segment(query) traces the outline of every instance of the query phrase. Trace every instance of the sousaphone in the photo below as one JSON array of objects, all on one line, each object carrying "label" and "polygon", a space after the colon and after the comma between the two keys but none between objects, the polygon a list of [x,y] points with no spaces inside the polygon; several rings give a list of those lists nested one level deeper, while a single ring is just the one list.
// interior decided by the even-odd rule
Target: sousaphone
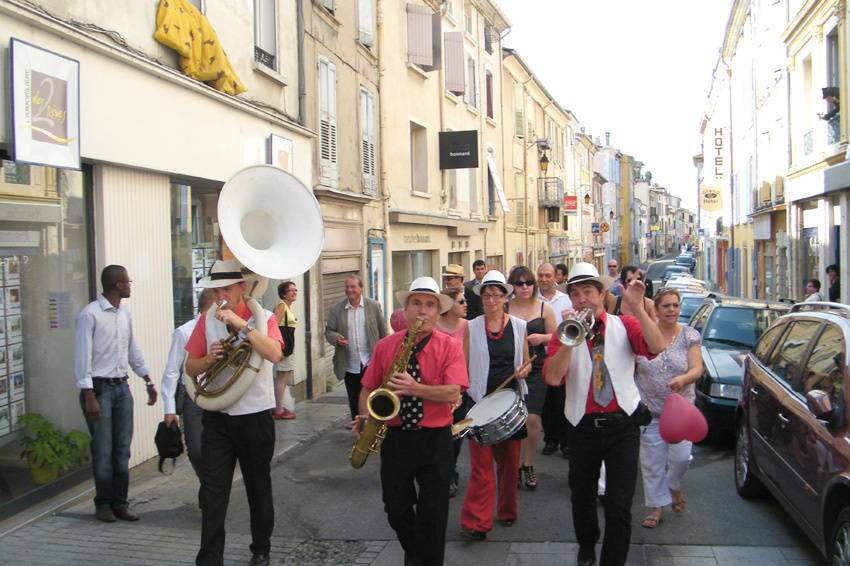
[{"label": "sousaphone", "polygon": [[[312,191],[290,173],[269,165],[255,165],[239,170],[222,188],[218,202],[218,221],[222,237],[235,258],[244,266],[243,275],[248,282],[247,305],[252,314],[256,330],[264,334],[268,331],[266,313],[256,299],[262,296],[269,279],[287,279],[307,271],[318,258],[323,246],[324,233],[321,209]],[[225,348],[225,355],[203,374],[193,378],[183,371],[183,382],[188,394],[199,407],[212,411],[224,410],[236,403],[252,385],[264,361],[247,340],[241,341],[232,333]],[[223,324],[214,318],[218,306],[214,305],[206,313],[206,324]]]}]

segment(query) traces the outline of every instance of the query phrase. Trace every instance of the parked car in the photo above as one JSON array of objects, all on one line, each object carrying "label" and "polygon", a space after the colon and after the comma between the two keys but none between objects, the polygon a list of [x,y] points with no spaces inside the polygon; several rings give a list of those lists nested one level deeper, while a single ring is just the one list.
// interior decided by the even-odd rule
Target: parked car
[{"label": "parked car", "polygon": [[645,279],[652,282],[655,291],[659,290],[663,285],[661,280],[666,267],[675,263],[674,260],[659,260],[649,264],[645,272]]},{"label": "parked car", "polygon": [[675,263],[678,265],[683,265],[689,268],[692,273],[696,265],[696,260],[692,254],[682,254],[676,258]]},{"label": "parked car", "polygon": [[848,365],[847,346],[850,341],[850,309],[847,305],[799,303],[770,327],[746,359],[744,371],[743,393],[736,414],[735,481],[738,494],[750,498],[768,489],[832,564],[847,564],[850,548],[850,411],[850,369]]},{"label": "parked car", "polygon": [[702,305],[707,294],[705,293],[680,293],[680,308],[679,323],[687,324],[696,310]]},{"label": "parked car", "polygon": [[672,264],[665,267],[661,279],[662,287],[668,281],[673,273],[677,273],[686,274],[690,275],[690,270],[687,266]]},{"label": "parked car", "polygon": [[743,372],[743,359],[774,320],[788,312],[790,305],[784,303],[726,297],[710,293],[691,318],[689,324],[702,334],[702,353],[704,372],[696,384],[696,405],[708,421],[710,438],[714,440],[731,439],[734,428],[734,420],[737,403],[741,395]]},{"label": "parked car", "polygon": [[687,274],[679,274],[673,273],[666,283],[664,288],[675,288],[681,293],[694,293],[706,295],[708,292],[707,284],[703,281],[695,278]]}]

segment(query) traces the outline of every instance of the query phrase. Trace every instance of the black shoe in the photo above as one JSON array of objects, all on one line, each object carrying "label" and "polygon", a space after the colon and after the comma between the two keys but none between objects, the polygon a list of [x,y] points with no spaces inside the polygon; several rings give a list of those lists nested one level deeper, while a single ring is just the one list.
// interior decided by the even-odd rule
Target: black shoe
[{"label": "black shoe", "polygon": [[551,455],[555,452],[558,447],[558,443],[549,441],[545,443],[544,447],[542,450],[542,455]]},{"label": "black shoe", "polygon": [[248,562],[248,566],[269,566],[270,562],[269,554],[264,554],[254,553],[250,561]]},{"label": "black shoe", "polygon": [[456,481],[455,480],[451,480],[449,484],[449,496],[450,498],[454,498],[457,494],[458,490],[458,485]]},{"label": "black shoe", "polygon": [[577,558],[577,566],[596,566],[595,546],[585,550],[579,547]]},{"label": "black shoe", "polygon": [[561,453],[563,458],[565,459],[569,459],[569,455],[570,453],[568,445],[564,444],[562,444],[560,448]]},{"label": "black shoe", "polygon": [[482,541],[486,539],[487,533],[485,532],[479,531],[472,529],[462,529],[461,535],[465,538],[471,540],[478,541]]}]

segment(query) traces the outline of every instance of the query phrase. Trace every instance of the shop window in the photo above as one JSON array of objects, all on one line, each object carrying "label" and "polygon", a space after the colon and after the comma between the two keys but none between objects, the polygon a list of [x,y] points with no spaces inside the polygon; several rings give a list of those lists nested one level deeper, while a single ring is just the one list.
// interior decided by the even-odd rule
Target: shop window
[{"label": "shop window", "polygon": [[[86,196],[86,172],[0,161],[0,303],[0,438],[21,427],[20,418],[24,413],[42,413],[63,430],[82,427],[79,406],[73,402],[76,392],[71,365],[74,358],[75,319],[77,314],[92,298],[89,240],[89,209]],[[0,502],[19,494],[13,492],[0,493]],[[0,463],[0,477],[11,478]],[[0,462],[6,459],[0,448]],[[8,458],[17,460],[17,452]]]},{"label": "shop window", "polygon": [[193,318],[197,313],[198,299],[202,290],[197,284],[208,274],[214,261],[220,258],[220,239],[218,233],[217,209],[219,186],[196,186],[174,182],[171,187],[172,255],[172,275],[174,322],[176,327]]},{"label": "shop window", "polygon": [[[434,277],[433,260],[434,250],[422,250],[420,251],[413,251],[393,252],[392,256],[393,268],[393,297],[395,297],[396,292],[408,290],[413,280],[422,276],[427,276]],[[397,309],[400,305],[397,300],[394,300],[394,305]]]}]

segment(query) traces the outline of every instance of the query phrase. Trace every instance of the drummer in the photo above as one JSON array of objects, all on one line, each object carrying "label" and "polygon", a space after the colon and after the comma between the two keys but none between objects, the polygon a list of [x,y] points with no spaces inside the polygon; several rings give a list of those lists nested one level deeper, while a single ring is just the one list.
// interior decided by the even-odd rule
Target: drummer
[{"label": "drummer", "polygon": [[[484,313],[469,322],[465,351],[469,372],[470,387],[468,393],[473,402],[478,403],[516,371],[518,380],[525,380],[530,370],[529,365],[517,371],[529,357],[525,320],[506,314],[505,307],[508,297],[513,290],[502,273],[494,270],[488,272],[474,292],[481,297]],[[510,438],[488,447],[469,441],[471,473],[461,512],[461,525],[463,537],[473,540],[484,540],[493,526],[494,499],[498,490],[497,519],[504,526],[511,526],[517,519],[517,485],[521,445],[521,439],[527,435],[524,426]],[[513,380],[505,387],[525,393],[525,382]],[[496,466],[495,477],[493,467],[494,461]]]}]

